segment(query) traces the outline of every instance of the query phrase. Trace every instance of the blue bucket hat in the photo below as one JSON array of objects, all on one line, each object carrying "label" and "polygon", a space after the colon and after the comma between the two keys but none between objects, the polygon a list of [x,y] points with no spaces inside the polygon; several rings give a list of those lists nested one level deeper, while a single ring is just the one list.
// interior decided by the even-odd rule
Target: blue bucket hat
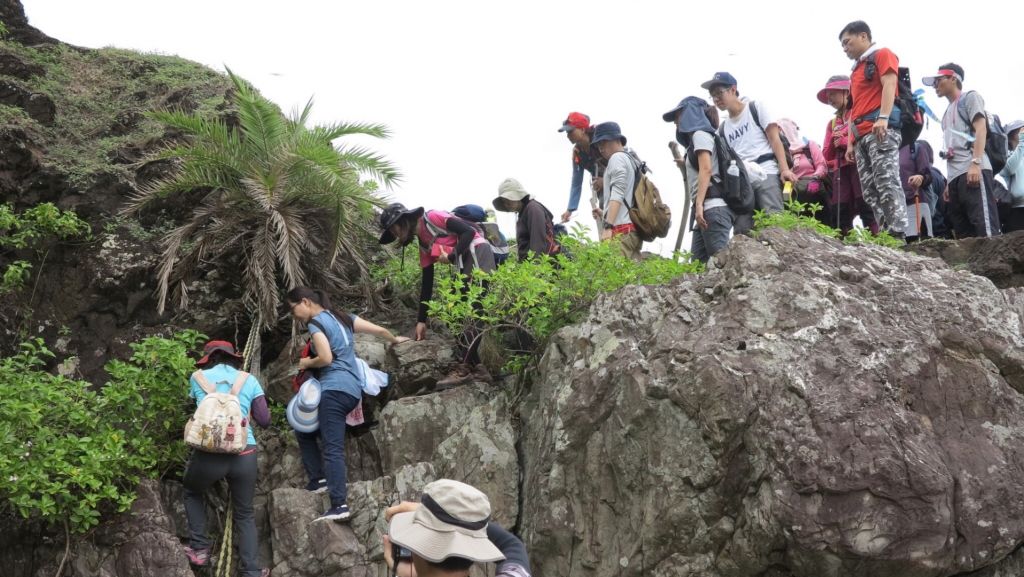
[{"label": "blue bucket hat", "polygon": [[605,122],[595,125],[591,145],[594,146],[603,141],[615,139],[619,139],[624,146],[628,140],[622,135],[620,127],[616,122]]}]

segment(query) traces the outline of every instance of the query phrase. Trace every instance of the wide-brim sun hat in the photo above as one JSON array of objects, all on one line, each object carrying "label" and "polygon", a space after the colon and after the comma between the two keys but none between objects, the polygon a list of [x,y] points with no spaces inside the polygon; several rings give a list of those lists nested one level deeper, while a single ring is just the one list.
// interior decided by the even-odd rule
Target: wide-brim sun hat
[{"label": "wide-brim sun hat", "polygon": [[428,484],[424,489],[421,505],[414,511],[395,515],[392,519],[389,528],[389,537],[392,542],[410,550],[418,556],[430,562],[438,563],[450,557],[459,557],[478,562],[494,562],[506,558],[487,537],[486,527],[490,519],[490,505],[486,496],[476,488],[454,480],[442,479]]},{"label": "wide-brim sun hat", "polygon": [[211,354],[216,351],[221,351],[239,360],[244,360],[243,356],[237,353],[232,343],[221,340],[214,340],[206,343],[203,350],[204,354],[196,363],[197,366],[203,367],[209,363]]},{"label": "wide-brim sun hat", "polygon": [[400,203],[391,203],[381,213],[379,220],[379,225],[382,231],[379,241],[380,244],[388,244],[397,239],[394,235],[389,228],[404,218],[419,218],[424,212],[424,208],[420,207],[410,210]]},{"label": "wide-brim sun hat", "polygon": [[286,413],[286,417],[289,423],[295,431],[306,433],[311,433],[317,431],[319,427],[318,416],[318,409],[308,410],[303,410],[298,404],[299,396],[297,395],[292,397],[287,406]]},{"label": "wide-brim sun hat", "polygon": [[492,202],[493,206],[498,210],[505,212],[514,212],[510,202],[517,201],[521,201],[529,195],[523,186],[515,178],[507,178],[498,186],[499,194]]},{"label": "wide-brim sun hat", "polygon": [[817,98],[822,104],[828,104],[828,93],[832,90],[850,90],[850,81],[849,77],[842,75],[837,75],[829,78],[824,88],[818,91]]}]

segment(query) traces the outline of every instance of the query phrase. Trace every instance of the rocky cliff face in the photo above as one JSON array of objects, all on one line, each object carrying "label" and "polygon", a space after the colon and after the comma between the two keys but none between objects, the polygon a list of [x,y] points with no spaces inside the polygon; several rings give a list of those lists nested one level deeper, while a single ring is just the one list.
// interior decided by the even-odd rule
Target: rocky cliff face
[{"label": "rocky cliff face", "polygon": [[707,274],[666,287],[638,287],[602,297],[585,324],[564,329],[546,354],[537,383],[523,411],[524,486],[521,522],[540,574],[754,576],[935,576],[967,573],[992,564],[1015,551],[1024,539],[1022,488],[1024,388],[1021,318],[1005,295],[986,278],[951,270],[940,262],[876,248],[852,248],[811,234],[770,231],[760,241],[737,237]]},{"label": "rocky cliff face", "polygon": [[[924,243],[913,249],[941,260],[878,248],[846,246],[803,232],[770,231],[759,240],[737,237],[706,274],[663,287],[632,287],[601,297],[587,320],[559,332],[523,391],[510,381],[438,391],[434,385],[452,359],[452,344],[437,339],[390,349],[370,338],[358,342],[360,355],[393,375],[389,393],[371,401],[379,422],[348,437],[352,523],[313,523],[325,497],[306,493],[296,444],[285,426],[262,434],[257,510],[264,562],[276,577],[382,576],[383,509],[400,499],[414,499],[427,481],[450,476],[478,486],[492,498],[496,518],[525,537],[537,575],[756,577],[1016,577],[1024,574],[1024,456],[1021,443],[1024,408],[1024,303],[1017,236],[957,243]],[[155,315],[151,275],[161,231],[182,207],[170,203],[137,221],[111,218],[135,185],[168,169],[160,163],[137,164],[147,151],[176,136],[147,123],[143,111],[164,105],[226,113],[222,77],[186,62],[113,50],[89,51],[63,45],[29,26],[17,1],[0,0],[0,18],[12,31],[0,47],[0,198],[21,207],[48,200],[77,210],[95,226],[93,242],[54,250],[40,269],[40,283],[30,297],[0,303],[3,339],[41,334],[66,358],[79,359],[70,370],[94,380],[106,358],[125,355],[129,341],[179,324],[234,339],[237,306],[230,281],[213,271],[196,288],[197,312],[171,319]],[[178,482],[144,482],[131,512],[109,522],[73,545],[65,577],[192,576],[179,547],[187,535]],[[0,524],[0,576],[53,576],[65,547],[62,533],[22,521]],[[287,401],[291,364],[285,339],[269,347],[264,382],[272,400]],[[226,495],[222,487],[210,494],[211,519],[223,514]],[[55,90],[59,81],[80,90]]]}]

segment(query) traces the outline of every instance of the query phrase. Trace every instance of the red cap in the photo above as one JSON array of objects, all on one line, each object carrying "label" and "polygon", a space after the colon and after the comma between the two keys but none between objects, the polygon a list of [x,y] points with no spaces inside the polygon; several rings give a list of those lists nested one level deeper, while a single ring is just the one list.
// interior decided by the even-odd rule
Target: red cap
[{"label": "red cap", "polygon": [[590,126],[590,121],[589,116],[579,112],[571,112],[565,120],[562,127],[557,131],[562,132],[566,132],[570,130],[578,128],[578,129],[587,130]]},{"label": "red cap", "polygon": [[243,356],[236,353],[234,346],[230,342],[221,340],[216,340],[210,341],[204,346],[204,356],[195,363],[202,368],[204,366],[209,362],[211,354],[216,351],[223,351],[229,355],[241,360]]}]

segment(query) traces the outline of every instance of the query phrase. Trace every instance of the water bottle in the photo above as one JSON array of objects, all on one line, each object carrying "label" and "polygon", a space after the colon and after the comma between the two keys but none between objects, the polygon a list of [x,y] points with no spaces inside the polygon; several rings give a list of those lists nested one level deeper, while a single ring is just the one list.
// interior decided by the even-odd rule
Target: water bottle
[{"label": "water bottle", "polygon": [[739,192],[740,186],[740,175],[738,166],[736,160],[730,160],[729,166],[727,169],[726,185],[729,192],[734,194]]}]

